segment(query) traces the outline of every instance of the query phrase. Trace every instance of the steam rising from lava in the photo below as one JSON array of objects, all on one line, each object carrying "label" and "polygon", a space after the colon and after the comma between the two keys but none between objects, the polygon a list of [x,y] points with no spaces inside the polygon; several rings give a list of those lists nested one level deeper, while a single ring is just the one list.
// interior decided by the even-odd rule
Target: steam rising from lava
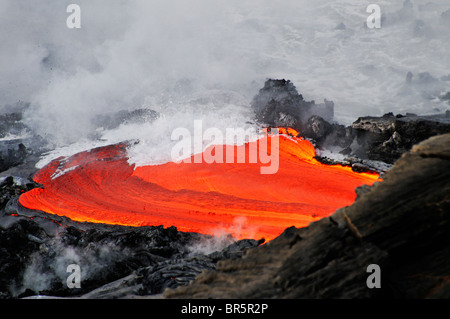
[{"label": "steam rising from lava", "polygon": [[[448,62],[450,13],[447,0],[398,2],[380,1],[383,17],[382,29],[370,30],[363,25],[367,18],[366,5],[348,0],[289,1],[203,0],[146,1],[78,0],[82,13],[82,28],[74,31],[66,27],[68,0],[3,0],[0,9],[0,21],[2,46],[0,87],[3,103],[30,102],[22,120],[34,133],[46,139],[52,151],[37,164],[41,170],[35,178],[46,186],[21,196],[22,205],[84,220],[139,225],[147,222],[153,224],[174,224],[185,230],[209,232],[220,223],[227,229],[234,224],[236,215],[245,216],[249,225],[258,226],[255,236],[273,237],[286,225],[303,225],[355,200],[354,188],[364,183],[372,183],[377,177],[353,173],[348,168],[323,166],[312,159],[313,150],[306,141],[283,140],[280,151],[280,172],[266,180],[252,166],[179,165],[170,164],[171,134],[176,127],[188,127],[196,120],[202,120],[206,127],[239,127],[244,129],[256,126],[249,102],[267,78],[289,78],[308,100],[332,99],[336,104],[335,113],[338,120],[347,122],[363,115],[381,115],[387,111],[431,113],[434,107],[447,108],[449,104],[437,98],[442,91],[449,90]],[[159,111],[160,117],[152,122],[123,124],[111,129],[95,125],[95,117],[123,110],[142,109]],[[259,217],[266,214],[266,225]],[[248,229],[237,237],[250,233]]]},{"label": "steam rising from lava", "polygon": [[[301,227],[332,213],[338,208],[352,204],[356,195],[354,189],[363,184],[371,184],[378,179],[378,174],[356,173],[348,167],[323,165],[314,159],[315,150],[312,144],[306,140],[285,135],[279,135],[279,169],[274,175],[264,175],[260,173],[261,162],[251,163],[240,163],[236,160],[232,163],[196,163],[192,158],[191,163],[179,163],[169,162],[165,164],[135,167],[127,162],[126,145],[121,144],[99,148],[77,154],[71,157],[54,160],[35,175],[34,180],[44,185],[44,189],[35,189],[22,195],[19,200],[20,204],[28,208],[69,217],[74,220],[135,226],[153,225],[176,226],[179,230],[214,235],[221,229],[232,234],[236,238],[274,239],[286,228],[292,226]],[[222,145],[225,155],[231,147],[235,156],[243,151],[248,153],[252,143],[269,143],[274,136],[268,135],[263,139],[238,146],[234,145]]]},{"label": "steam rising from lava", "polygon": [[[98,129],[92,122],[95,116],[124,109],[151,108],[161,113],[170,121],[201,119],[215,114],[217,108],[227,109],[227,115],[218,114],[210,126],[219,127],[221,121],[234,121],[241,124],[250,119],[246,113],[246,107],[266,78],[288,78],[296,85],[307,100],[331,99],[335,102],[337,119],[354,119],[358,116],[383,114],[387,112],[433,112],[432,107],[446,107],[445,102],[434,99],[442,90],[449,90],[447,53],[450,49],[447,33],[450,20],[448,1],[380,1],[383,17],[382,29],[369,30],[363,25],[367,17],[366,4],[349,0],[287,1],[229,1],[182,0],[162,1],[77,0],[81,8],[82,28],[77,30],[67,29],[66,24],[68,0],[2,0],[0,11],[0,40],[2,44],[0,89],[3,104],[12,104],[21,101],[32,103],[24,116],[26,124],[56,147],[82,142]],[[149,128],[140,127],[140,137],[143,141],[152,132]],[[119,142],[111,132],[104,132],[109,144]],[[147,149],[162,147],[167,140],[155,145],[150,143]],[[164,136],[170,136],[170,127]]]}]

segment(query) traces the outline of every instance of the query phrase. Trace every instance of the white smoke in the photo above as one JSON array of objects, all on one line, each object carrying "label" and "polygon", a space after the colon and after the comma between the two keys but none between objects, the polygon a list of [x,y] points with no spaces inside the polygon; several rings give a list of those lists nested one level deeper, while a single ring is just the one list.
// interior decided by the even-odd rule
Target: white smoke
[{"label": "white smoke", "polygon": [[119,260],[125,260],[130,257],[131,252],[127,249],[120,248],[111,243],[91,243],[85,247],[71,246],[61,241],[60,237],[56,237],[50,244],[41,246],[40,251],[33,253],[30,257],[23,274],[23,281],[16,286],[11,288],[14,295],[19,295],[29,288],[36,293],[57,288],[64,290],[68,289],[67,280],[71,273],[68,269],[69,265],[78,265],[80,268],[80,275],[81,285],[91,280],[97,280],[108,273],[108,272]]},{"label": "white smoke", "polygon": [[[192,125],[194,119],[208,118],[208,124],[219,128],[223,125],[242,126],[252,118],[248,104],[267,78],[289,78],[306,99],[320,101],[324,98],[335,101],[337,120],[352,121],[358,116],[382,114],[389,111],[427,113],[446,110],[449,104],[436,98],[440,93],[450,90],[449,42],[450,6],[447,0],[418,0],[401,2],[379,1],[383,17],[382,28],[374,30],[365,27],[368,1],[332,0],[306,1],[194,0],[186,1],[60,0],[3,0],[0,6],[0,71],[0,88],[1,104],[8,105],[21,101],[32,103],[25,115],[26,124],[57,147],[86,142],[96,128],[92,123],[94,116],[124,109],[151,108],[161,113],[164,119],[152,125],[129,127],[124,125],[112,131],[100,131],[105,143],[132,137],[142,141],[137,148],[130,151],[133,156],[153,156],[150,150],[163,149],[169,143],[170,129],[165,124]],[[81,29],[66,28],[67,6],[74,2],[81,6]],[[167,137],[154,143],[152,134],[157,131]],[[140,163],[149,161],[141,158],[134,161]],[[413,75],[407,82],[408,71]]]},{"label": "white smoke", "polygon": [[247,222],[247,218],[243,216],[239,216],[234,219],[232,224],[227,226],[218,224],[214,229],[210,230],[213,234],[211,238],[206,237],[188,247],[191,254],[203,254],[207,255],[214,252],[218,252],[237,241],[240,238],[250,239],[254,237],[258,230],[258,225],[252,225]]}]

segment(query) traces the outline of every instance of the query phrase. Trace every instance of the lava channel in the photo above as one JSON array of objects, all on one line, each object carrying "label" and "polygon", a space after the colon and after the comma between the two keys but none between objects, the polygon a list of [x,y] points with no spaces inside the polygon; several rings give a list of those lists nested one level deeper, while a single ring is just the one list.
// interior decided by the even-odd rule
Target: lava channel
[{"label": "lava channel", "polygon": [[[352,204],[356,197],[355,188],[364,184],[372,185],[380,176],[374,173],[356,173],[349,167],[322,164],[316,160],[314,146],[307,140],[285,135],[279,135],[279,168],[276,174],[264,175],[260,173],[261,163],[193,163],[181,163],[169,162],[165,164],[136,167],[128,163],[126,144],[119,144],[99,148],[54,160],[36,173],[33,179],[45,187],[34,189],[20,196],[19,203],[26,208],[68,217],[74,221],[137,226],[175,226],[179,231],[194,232],[213,235],[232,234],[236,239],[249,238],[271,240],[282,233],[288,226],[303,227],[314,221],[330,215],[339,208]],[[222,145],[224,154],[232,150],[236,157],[242,147],[247,153],[254,144],[273,137],[268,136],[260,140],[238,146]]]}]

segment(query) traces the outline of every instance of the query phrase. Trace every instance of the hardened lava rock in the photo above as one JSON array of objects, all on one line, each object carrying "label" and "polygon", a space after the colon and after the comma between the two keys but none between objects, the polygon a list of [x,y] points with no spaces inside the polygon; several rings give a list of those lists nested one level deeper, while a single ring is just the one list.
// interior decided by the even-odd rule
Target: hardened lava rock
[{"label": "hardened lava rock", "polygon": [[333,120],[334,106],[333,102],[325,100],[323,104],[316,104],[315,101],[306,101],[296,88],[291,81],[287,80],[270,79],[265,82],[264,86],[254,98],[251,105],[259,122],[272,126],[281,127],[290,127],[301,131],[305,126],[307,120],[314,115],[320,116],[329,121]]},{"label": "hardened lava rock", "polygon": [[[450,133],[433,137],[415,146],[398,160],[382,181],[363,191],[353,205],[337,210],[332,216],[313,223],[303,229],[289,228],[282,235],[262,246],[248,250],[241,259],[219,261],[215,271],[204,271],[191,285],[165,290],[164,297],[171,298],[332,298],[450,298],[450,245],[448,239],[450,228]],[[367,281],[370,275],[368,267],[375,264],[381,268],[381,288],[369,288]]]},{"label": "hardened lava rock", "polygon": [[[352,157],[362,160],[380,161],[389,164],[393,164],[404,153],[410,150],[412,146],[433,136],[450,133],[450,115],[448,111],[442,114],[431,115],[399,114],[388,113],[382,116],[367,116],[358,118],[352,125],[345,126],[334,121],[334,103],[326,100],[321,104],[317,104],[313,101],[305,101],[303,97],[289,80],[268,79],[263,87],[254,98],[251,105],[259,122],[271,127],[290,127],[296,129],[302,137],[311,139],[319,149],[333,149],[346,156],[353,162]],[[442,97],[447,98],[448,93]],[[323,159],[325,163],[328,159]]]}]

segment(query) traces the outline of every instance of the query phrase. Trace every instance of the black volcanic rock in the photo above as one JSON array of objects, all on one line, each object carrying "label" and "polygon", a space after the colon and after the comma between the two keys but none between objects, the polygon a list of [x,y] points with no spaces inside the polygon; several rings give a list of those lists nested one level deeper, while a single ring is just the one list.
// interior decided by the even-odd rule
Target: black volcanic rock
[{"label": "black volcanic rock", "polygon": [[116,128],[122,124],[126,124],[133,123],[141,124],[147,122],[151,122],[159,117],[159,113],[153,110],[144,108],[140,108],[131,111],[123,110],[113,113],[107,114],[103,114],[96,116],[93,120],[93,124],[98,127],[102,127],[106,129],[112,129]]},{"label": "black volcanic rock", "polygon": [[333,125],[319,116],[314,115],[310,117],[305,125],[304,129],[302,132],[304,135],[311,138],[320,144],[334,131]]},{"label": "black volcanic rock", "polygon": [[[291,127],[297,130],[301,136],[312,140],[316,145],[318,149],[340,149],[340,153],[361,160],[381,161],[390,165],[414,145],[430,137],[441,134],[450,133],[450,117],[448,113],[424,116],[412,114],[398,115],[388,113],[380,117],[370,116],[358,118],[352,125],[346,126],[333,122],[334,104],[325,100],[325,104],[315,104],[314,101],[309,102],[304,100],[302,95],[298,93],[294,85],[288,80],[276,80],[270,79],[265,82],[264,86],[254,98],[252,102],[252,107],[258,121],[269,126],[282,127]],[[332,161],[318,157],[325,163],[331,163]],[[422,79],[427,79],[427,75],[422,75]],[[353,158],[347,161],[354,163]],[[442,98],[446,98],[447,94]]]},{"label": "black volcanic rock", "polygon": [[[59,225],[48,215],[46,219],[39,217],[33,219],[17,216],[5,216],[0,217],[0,249],[2,253],[0,257],[0,268],[2,272],[0,283],[0,295],[4,298],[14,298],[40,294],[52,296],[76,296],[84,294],[104,285],[129,275],[137,269],[156,264],[162,260],[166,260],[187,254],[187,245],[199,235],[180,233],[174,228],[152,227],[136,227],[112,226],[97,224],[86,224],[80,229],[73,226]],[[82,286],[78,289],[69,289],[66,284],[67,273],[66,268],[71,264],[78,264],[82,272]]]},{"label": "black volcanic rock", "polygon": [[[195,252],[192,247],[212,241],[216,243],[217,239],[207,235],[180,232],[174,227],[165,228],[161,226],[135,227],[75,222],[66,217],[47,214],[43,212],[27,210],[16,203],[18,196],[25,190],[41,186],[36,184],[16,185],[12,176],[0,184],[2,204],[0,208],[0,282],[0,298],[19,298],[36,296],[94,298],[115,298],[158,294],[168,287],[174,287],[187,284],[205,269],[213,270],[218,261],[232,256],[239,257],[245,249],[258,246],[262,242],[254,240],[237,241],[228,246],[230,239],[223,240],[223,246],[213,253]],[[68,276],[66,269],[70,264],[78,264],[81,269],[81,288],[70,289],[65,282]],[[3,199],[8,200],[5,206]]]},{"label": "black volcanic rock", "polygon": [[413,114],[400,115],[394,116],[391,112],[381,117],[362,117],[356,120],[351,126],[355,137],[355,142],[352,146],[353,153],[361,158],[366,158],[383,161],[387,163],[392,163],[396,160],[405,152],[411,149],[412,146],[428,138],[436,135],[450,133],[450,119],[445,114],[429,116],[420,116]]},{"label": "black volcanic rock", "polygon": [[[450,245],[448,239],[450,228],[450,133],[433,137],[413,147],[411,151],[403,154],[386,175],[383,181],[365,188],[353,205],[338,210],[331,217],[322,219],[302,229],[290,228],[277,238],[264,245],[247,251],[241,259],[219,261],[215,271],[204,271],[191,285],[166,290],[164,296],[168,298],[450,298]],[[381,268],[381,288],[368,288],[366,282],[370,274],[367,270],[373,263]]]},{"label": "black volcanic rock", "polygon": [[31,173],[35,171],[34,165],[38,160],[40,154],[48,150],[45,146],[45,142],[43,138],[33,133],[31,129],[24,124],[23,119],[23,113],[29,106],[29,104],[19,102],[15,105],[11,106],[2,106],[6,112],[0,116],[0,179],[10,176],[17,176],[27,178]]},{"label": "black volcanic rock", "polygon": [[2,211],[11,199],[20,195],[25,192],[37,187],[41,187],[42,186],[33,181],[29,181],[18,183],[14,180],[16,179],[12,176],[8,176],[0,184],[0,211]]},{"label": "black volcanic rock", "polygon": [[25,160],[28,154],[27,148],[23,143],[14,141],[0,141],[0,172],[5,171],[12,167],[22,164]]},{"label": "black volcanic rock", "polygon": [[265,82],[264,86],[254,98],[251,104],[251,106],[255,112],[257,120],[270,126],[285,127],[291,127],[298,130],[303,130],[306,121],[313,115],[318,115],[328,120],[333,119],[334,106],[333,102],[325,100],[325,104],[317,104],[313,101],[305,101],[302,95],[299,94],[293,83],[288,80],[269,79]]},{"label": "black volcanic rock", "polygon": [[8,139],[7,136],[18,136],[26,130],[26,126],[22,122],[22,114],[19,112],[13,112],[0,115],[0,138],[4,138],[0,142],[0,172],[6,171],[11,167],[22,164],[28,154],[27,149],[20,139],[14,138]]}]

